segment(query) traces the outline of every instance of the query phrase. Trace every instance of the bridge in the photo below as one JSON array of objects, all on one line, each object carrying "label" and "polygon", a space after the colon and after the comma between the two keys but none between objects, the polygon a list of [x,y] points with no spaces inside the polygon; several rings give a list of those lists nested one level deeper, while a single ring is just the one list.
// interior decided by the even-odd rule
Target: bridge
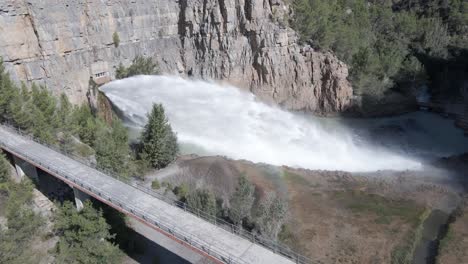
[{"label": "bridge", "polygon": [[78,207],[82,206],[82,201],[88,197],[92,197],[134,218],[201,255],[208,257],[216,263],[259,263],[271,264],[310,263],[310,260],[278,244],[237,228],[217,218],[204,215],[201,211],[188,210],[186,206],[181,206],[158,195],[145,187],[113,177],[99,170],[48,146],[39,143],[30,137],[10,127],[0,125],[0,147],[13,161],[19,173],[23,174],[20,164],[28,163],[36,177],[38,169],[58,179],[73,188]]}]

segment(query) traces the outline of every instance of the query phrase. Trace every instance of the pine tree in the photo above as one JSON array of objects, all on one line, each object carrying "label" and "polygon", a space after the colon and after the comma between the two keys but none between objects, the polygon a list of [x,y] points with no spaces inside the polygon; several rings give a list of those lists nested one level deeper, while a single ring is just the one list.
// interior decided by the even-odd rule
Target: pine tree
[{"label": "pine tree", "polygon": [[114,120],[111,128],[103,128],[98,131],[96,135],[96,139],[94,143],[94,148],[96,152],[96,157],[98,165],[102,168],[113,171],[123,176],[127,176],[129,174],[130,150],[128,143],[128,133],[126,129],[119,120]]},{"label": "pine tree", "polygon": [[54,122],[54,118],[57,105],[55,98],[43,87],[39,87],[33,84],[31,88],[31,98],[32,112],[31,110],[33,124],[30,129],[34,136],[47,143],[51,144],[55,142],[54,128],[53,126]]},{"label": "pine tree", "polygon": [[187,204],[192,208],[198,209],[199,210],[210,215],[215,216],[217,211],[216,205],[216,201],[215,197],[213,193],[207,190],[203,189],[198,189],[194,191],[193,191],[188,194],[186,198],[187,200]]},{"label": "pine tree", "polygon": [[275,192],[268,192],[258,207],[256,211],[256,224],[257,228],[263,236],[271,239],[276,240],[286,219],[288,210],[286,201],[277,196]]},{"label": "pine tree", "polygon": [[103,216],[102,211],[94,209],[91,202],[87,201],[82,210],[78,212],[72,203],[66,201],[55,216],[54,231],[61,237],[56,248],[56,261],[59,263],[118,263],[122,256],[121,251],[113,244],[108,241],[114,237],[110,232],[110,227]]},{"label": "pine tree", "polygon": [[58,108],[56,112],[54,123],[54,126],[58,129],[65,133],[67,132],[71,132],[72,130],[72,113],[73,107],[68,98],[65,94],[62,94],[59,99],[59,103]]},{"label": "pine tree", "polygon": [[239,226],[242,225],[243,220],[251,216],[251,210],[255,199],[254,195],[255,187],[248,180],[245,175],[242,174],[239,178],[237,187],[235,191],[230,200],[229,217],[234,223],[234,224]]},{"label": "pine tree", "polygon": [[23,82],[21,90],[18,95],[13,98],[10,103],[11,115],[13,123],[21,129],[25,130],[29,130],[33,123],[33,114],[32,116],[33,107],[31,104],[31,97],[30,92]]},{"label": "pine tree", "polygon": [[44,220],[40,215],[35,213],[30,206],[33,195],[33,185],[31,181],[26,178],[22,182],[18,184],[11,181],[7,182],[2,191],[7,196],[5,215],[7,220],[5,229],[0,228],[0,263],[38,263],[38,256],[34,254],[34,249],[33,241],[37,241],[38,237],[41,233]]},{"label": "pine tree", "polygon": [[11,103],[13,99],[15,99],[18,95],[18,90],[10,78],[9,74],[7,73],[3,64],[3,60],[4,59],[0,58],[0,121],[10,121],[12,114],[11,107]]},{"label": "pine tree", "polygon": [[140,158],[148,162],[153,168],[159,169],[164,167],[174,160],[178,151],[177,138],[171,127],[165,114],[164,107],[160,104],[154,104],[151,112],[148,116],[148,122],[144,128],[141,137],[141,149]]},{"label": "pine tree", "polygon": [[92,148],[96,138],[96,134],[98,123],[97,125],[96,119],[93,115],[89,106],[84,104],[74,110],[72,116],[73,127],[72,129],[74,133],[79,136],[80,140],[84,143],[90,145]]},{"label": "pine tree", "polygon": [[8,181],[8,180],[10,176],[10,170],[9,165],[5,157],[1,151],[0,152],[0,184]]}]

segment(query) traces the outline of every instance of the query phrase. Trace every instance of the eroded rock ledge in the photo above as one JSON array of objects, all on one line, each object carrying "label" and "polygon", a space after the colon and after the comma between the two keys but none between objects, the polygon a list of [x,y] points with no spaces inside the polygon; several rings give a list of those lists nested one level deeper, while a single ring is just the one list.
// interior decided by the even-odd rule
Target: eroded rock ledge
[{"label": "eroded rock ledge", "polygon": [[[0,55],[4,57],[7,68],[16,80],[41,82],[57,93],[65,92],[75,103],[85,100],[90,76],[104,75],[113,78],[116,66],[121,62],[128,65],[136,55],[151,56],[159,63],[161,71],[168,74],[178,74],[210,79],[222,80],[250,90],[263,99],[280,105],[288,109],[310,111],[319,114],[329,114],[343,111],[349,107],[353,91],[348,80],[348,67],[330,53],[318,52],[298,44],[296,33],[284,24],[290,9],[280,0],[135,0],[130,1],[116,0],[99,1],[67,0],[8,0],[0,2]],[[112,34],[118,32],[121,41],[118,47],[113,46]]]}]

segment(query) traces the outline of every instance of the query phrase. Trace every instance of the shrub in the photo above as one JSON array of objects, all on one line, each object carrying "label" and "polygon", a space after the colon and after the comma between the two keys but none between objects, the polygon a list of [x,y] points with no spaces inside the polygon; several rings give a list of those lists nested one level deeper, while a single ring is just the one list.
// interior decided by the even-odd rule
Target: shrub
[{"label": "shrub", "polygon": [[120,38],[117,32],[114,32],[113,35],[113,42],[115,47],[119,47],[120,42]]},{"label": "shrub", "polygon": [[119,66],[116,71],[116,78],[118,79],[122,79],[137,75],[153,75],[158,73],[158,67],[157,63],[154,63],[151,58],[146,58],[139,56],[133,60],[131,65],[128,68],[124,67],[122,63]]},{"label": "shrub", "polygon": [[3,183],[7,182],[10,176],[10,170],[8,162],[3,154],[2,150],[1,152],[0,150],[0,184]]},{"label": "shrub", "polygon": [[196,190],[191,192],[186,196],[187,204],[192,208],[198,209],[199,210],[210,215],[215,216],[217,212],[216,204],[216,200],[214,194],[207,190],[203,189],[198,189]]},{"label": "shrub", "polygon": [[[189,188],[187,184],[184,183],[180,185],[175,187],[173,190],[173,192],[179,199],[180,200],[184,201],[186,198],[189,192]],[[168,189],[170,186],[169,184]]]},{"label": "shrub", "polygon": [[153,190],[154,189],[157,190],[161,188],[160,182],[156,179],[154,181],[153,180],[151,185]]}]

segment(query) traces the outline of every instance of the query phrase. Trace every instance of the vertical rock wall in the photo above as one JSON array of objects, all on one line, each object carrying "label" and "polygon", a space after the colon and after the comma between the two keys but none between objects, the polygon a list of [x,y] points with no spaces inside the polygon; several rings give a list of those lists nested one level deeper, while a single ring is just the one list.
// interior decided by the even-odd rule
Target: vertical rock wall
[{"label": "vertical rock wall", "polygon": [[[348,72],[347,66],[330,53],[317,51],[298,45],[296,33],[286,25],[289,8],[280,0],[86,0],[2,0],[0,4],[0,53],[9,71],[16,80],[41,83],[57,93],[65,92],[76,103],[85,101],[90,77],[104,74],[113,77],[117,65],[121,62],[128,65],[136,55],[152,56],[159,63],[161,72],[168,74],[178,74],[225,81],[249,90],[265,100],[279,104],[289,109],[310,111],[320,114],[341,112],[351,104],[352,88],[347,80]],[[112,37],[114,31],[120,36],[120,45],[115,48]]]}]

